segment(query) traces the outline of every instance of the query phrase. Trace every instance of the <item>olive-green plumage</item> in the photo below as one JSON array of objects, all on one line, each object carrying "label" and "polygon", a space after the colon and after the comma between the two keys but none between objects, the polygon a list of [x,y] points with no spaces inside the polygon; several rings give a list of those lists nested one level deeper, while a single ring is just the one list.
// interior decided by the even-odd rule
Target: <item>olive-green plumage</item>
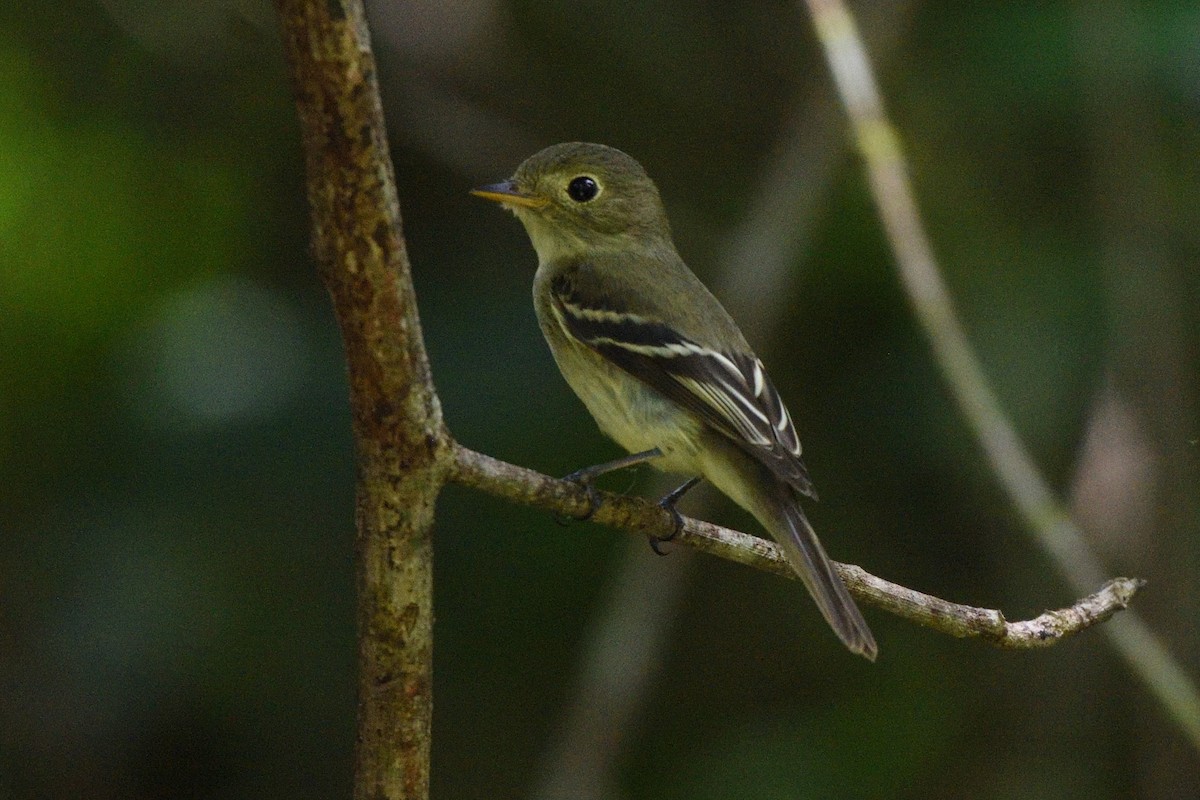
[{"label": "olive-green plumage", "polygon": [[533,293],[539,323],[561,372],[606,434],[633,454],[657,449],[661,454],[649,463],[665,471],[703,477],[756,517],[775,538],[831,626],[848,648],[873,660],[878,652],[874,638],[803,514],[798,496],[815,497],[792,421],[764,369],[731,317],[681,260],[675,248],[658,190],[637,161],[618,150],[597,144],[570,143],[551,146],[524,161],[510,180],[475,190],[474,194],[497,201],[514,212],[525,226],[539,258]]}]

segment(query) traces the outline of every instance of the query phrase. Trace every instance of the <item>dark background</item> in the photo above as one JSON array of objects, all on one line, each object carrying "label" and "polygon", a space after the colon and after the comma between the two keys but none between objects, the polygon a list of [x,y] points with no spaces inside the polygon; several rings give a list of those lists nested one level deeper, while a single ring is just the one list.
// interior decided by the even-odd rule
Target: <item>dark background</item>
[{"label": "dark background", "polygon": [[[199,3],[65,0],[0,7],[0,797],[347,797],[354,731],[352,462],[344,370],[332,315],[310,259],[298,132],[271,8],[250,0]],[[775,173],[808,210],[783,226],[790,254],[781,284],[730,306],[741,319],[774,304],[783,316],[751,335],[796,417],[823,501],[810,512],[832,555],[903,584],[1021,618],[1074,600],[1061,575],[1021,527],[954,407],[907,308],[806,15],[791,3],[419,1],[370,7],[404,220],[435,378],[450,429],[465,445],[556,475],[615,455],[557,375],[533,320],[528,291],[536,260],[518,223],[465,191],[508,175],[527,154],[562,139],[603,141],[635,155],[660,184],[684,259],[716,288],[745,286],[756,261],[726,259],[775,169],[798,130],[811,171]],[[1095,630],[1046,651],[1016,654],[947,638],[867,610],[883,652],[874,666],[841,650],[797,585],[680,550],[661,560],[629,535],[584,524],[561,528],[548,517],[452,487],[440,501],[436,545],[434,792],[438,798],[544,797],[556,779],[592,798],[1188,798],[1200,793],[1198,753]],[[1135,606],[1193,677],[1200,676],[1196,577],[1200,559],[1200,180],[1200,7],[1190,3],[924,3],[857,6],[947,280],[1005,407],[1111,573],[1150,579]],[[571,740],[565,717],[585,667],[610,678],[625,717],[601,723],[604,778],[555,770],[554,743]],[[607,669],[603,653],[648,647],[644,681]],[[597,632],[622,599],[635,613],[619,638]],[[654,491],[645,473],[614,478],[609,488]],[[656,588],[642,595],[629,576],[640,570]],[[751,524],[718,503],[717,521]]]}]

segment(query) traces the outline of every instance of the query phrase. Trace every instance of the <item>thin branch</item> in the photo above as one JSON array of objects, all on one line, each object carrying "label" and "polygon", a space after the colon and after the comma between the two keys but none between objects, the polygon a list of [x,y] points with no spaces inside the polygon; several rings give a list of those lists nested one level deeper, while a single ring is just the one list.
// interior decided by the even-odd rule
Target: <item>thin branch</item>
[{"label": "thin branch", "polygon": [[[1043,648],[1107,619],[1126,607],[1142,584],[1138,579],[1114,578],[1097,591],[1065,609],[1047,612],[1032,620],[1009,623],[999,611],[949,602],[881,579],[854,565],[836,564],[840,575],[855,598],[923,626],[958,638],[977,638],[1006,649]],[[592,508],[586,492],[579,485],[554,478],[494,458],[455,444],[450,480],[520,504],[577,517],[585,514]],[[684,525],[673,540],[712,555],[792,579],[798,578],[775,543],[711,523],[684,517]],[[632,532],[662,537],[672,534],[674,522],[669,512],[641,498],[602,492],[603,502],[590,518],[594,522]]]},{"label": "thin branch", "polygon": [[358,719],[354,795],[359,800],[393,800],[428,797],[432,702],[432,531],[434,505],[442,484],[449,446],[423,345],[364,11],[360,0],[275,0],[295,95],[304,149],[314,257],[331,298],[345,346],[356,457],[356,542],[358,657]]},{"label": "thin branch", "polygon": [[[877,207],[897,262],[899,274],[919,321],[928,336],[941,371],[994,470],[1029,529],[1076,591],[1084,591],[1100,582],[1104,572],[1077,525],[1051,489],[1000,404],[967,337],[940,272],[921,219],[898,136],[885,113],[871,65],[851,14],[841,0],[805,0],[851,123]],[[1106,626],[1105,631],[1135,673],[1160,700],[1199,750],[1200,746],[1200,694],[1187,674],[1143,621],[1131,611],[1119,625]]]}]

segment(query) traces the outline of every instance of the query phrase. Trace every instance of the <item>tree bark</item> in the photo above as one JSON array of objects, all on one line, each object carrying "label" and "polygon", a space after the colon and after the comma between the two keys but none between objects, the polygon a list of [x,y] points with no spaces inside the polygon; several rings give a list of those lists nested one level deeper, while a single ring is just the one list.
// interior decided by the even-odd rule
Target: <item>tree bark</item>
[{"label": "tree bark", "polygon": [[428,798],[432,703],[432,528],[435,502],[443,482],[449,443],[423,345],[364,10],[360,0],[276,0],[300,120],[312,229],[312,250],[340,326],[347,361],[356,463],[356,551],[358,655],[358,717],[354,796],[359,799]]}]

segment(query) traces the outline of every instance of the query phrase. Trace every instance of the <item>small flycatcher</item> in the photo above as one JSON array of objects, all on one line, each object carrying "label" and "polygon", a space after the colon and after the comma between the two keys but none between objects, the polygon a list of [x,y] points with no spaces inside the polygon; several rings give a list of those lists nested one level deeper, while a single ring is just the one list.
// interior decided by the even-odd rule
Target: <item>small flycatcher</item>
[{"label": "small flycatcher", "polygon": [[532,289],[539,324],[562,374],[606,434],[634,455],[577,474],[587,481],[608,469],[646,461],[659,469],[707,480],[755,517],[772,534],[833,630],[850,650],[874,661],[878,648],[870,630],[816,536],[799,503],[800,496],[817,497],[801,458],[801,447],[793,422],[769,377],[732,318],[677,255],[658,190],[639,163],[621,151],[597,144],[569,143],[551,146],[524,161],[510,180],[473,190],[475,195],[501,203],[522,221],[540,260]]}]

